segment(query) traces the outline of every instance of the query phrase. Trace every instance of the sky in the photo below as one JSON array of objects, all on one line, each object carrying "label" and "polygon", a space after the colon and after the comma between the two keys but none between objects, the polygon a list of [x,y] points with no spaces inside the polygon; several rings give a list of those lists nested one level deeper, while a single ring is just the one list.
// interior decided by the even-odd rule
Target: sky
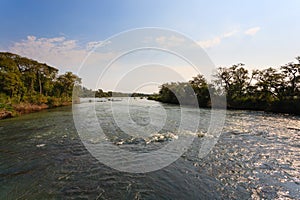
[{"label": "sky", "polygon": [[[145,43],[146,39],[150,37],[148,45],[156,43],[170,47],[187,37],[202,47],[208,57],[216,67],[227,66],[242,62],[249,69],[272,67],[279,67],[289,62],[293,62],[295,57],[300,55],[300,27],[298,23],[300,16],[300,1],[295,0],[277,1],[258,0],[244,1],[230,0],[226,1],[218,0],[205,1],[197,0],[188,1],[170,0],[163,1],[159,0],[143,1],[134,0],[114,1],[53,0],[37,1],[29,0],[25,1],[7,0],[0,0],[0,51],[7,51],[25,56],[53,66],[59,69],[61,73],[72,71],[81,77],[84,85],[93,89],[100,87],[106,90],[116,90],[115,85],[122,82],[121,91],[127,92],[135,88],[143,92],[157,91],[157,85],[164,82],[187,80],[196,75],[194,71],[183,62],[172,56],[150,51],[145,56],[145,52],[140,52],[115,63],[114,70],[108,70],[104,78],[100,78],[108,63],[120,55],[122,49],[126,43],[126,48],[137,39],[141,39]],[[145,38],[127,36],[131,39],[118,40],[113,37],[125,31],[144,28],[145,27],[156,27],[177,32],[175,33],[153,37],[149,34],[144,34]],[[142,83],[132,83],[121,81],[122,77],[134,79],[146,79],[150,83],[151,77],[156,80],[152,87],[141,87]],[[176,75],[172,76],[162,67],[169,64],[169,72],[174,71]],[[99,44],[106,47],[91,53]],[[153,74],[144,66],[152,67]],[[137,69],[130,75],[125,75],[134,69]],[[119,40],[120,46],[113,45]],[[89,54],[93,55],[86,58]]]}]

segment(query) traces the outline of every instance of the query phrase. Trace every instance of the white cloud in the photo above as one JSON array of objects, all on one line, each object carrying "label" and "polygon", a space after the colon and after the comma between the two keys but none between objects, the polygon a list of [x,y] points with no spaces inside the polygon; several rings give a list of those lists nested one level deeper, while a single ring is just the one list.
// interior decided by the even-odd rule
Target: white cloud
[{"label": "white cloud", "polygon": [[87,43],[86,48],[88,49],[86,50],[91,50],[95,47],[102,44],[102,41],[95,41]]},{"label": "white cloud", "polygon": [[19,42],[15,42],[12,46],[9,47],[9,51],[19,54],[22,56],[28,57],[39,61],[48,63],[50,65],[60,68],[62,67],[66,69],[71,68],[78,65],[83,58],[86,54],[86,50],[78,48],[76,40],[68,40],[64,37],[46,38],[37,38],[34,36],[28,36],[26,40],[23,40]]},{"label": "white cloud", "polygon": [[[96,51],[90,54],[89,54],[94,47],[99,45],[100,46],[107,44],[111,42],[91,42],[81,45],[80,46],[77,40],[70,40],[65,37],[42,38],[38,38],[34,36],[29,36],[25,39],[14,43],[4,51],[9,51],[20,55],[26,57],[30,58],[49,65],[59,69],[59,73],[63,73],[67,71],[71,71],[79,75],[82,79],[83,85],[94,89],[95,83],[98,79],[102,71],[107,65],[111,60],[117,56],[118,52],[102,52]],[[83,64],[82,68],[79,67]],[[90,56],[87,58],[88,54]]]},{"label": "white cloud", "polygon": [[197,42],[202,48],[209,48],[217,45],[221,43],[221,41],[222,37],[215,37],[215,38],[208,40],[201,41]]},{"label": "white cloud", "polygon": [[225,33],[219,36],[215,37],[212,39],[200,41],[196,42],[203,48],[209,48],[219,45],[224,38],[228,38],[233,36],[238,32],[237,30],[233,30],[233,31]]},{"label": "white cloud", "polygon": [[236,35],[238,31],[236,30],[232,30],[234,31],[228,32],[223,34],[223,38],[227,38],[235,35],[235,33]]},{"label": "white cloud", "polygon": [[259,27],[255,27],[251,28],[245,31],[244,33],[247,35],[253,36],[259,31],[260,31],[261,28]]},{"label": "white cloud", "polygon": [[111,41],[95,41],[87,43],[86,48],[88,49],[86,50],[91,50],[95,48],[96,47],[98,47],[106,45],[111,43]]},{"label": "white cloud", "polygon": [[[197,43],[203,48],[207,49],[218,45],[221,44],[222,40],[228,38],[235,36],[239,31],[237,30],[232,30],[234,31],[227,32],[221,35],[215,37],[211,39],[207,40],[198,41]],[[248,35],[253,36],[262,28],[259,27],[254,27],[249,29],[245,31],[244,30],[244,34]]]},{"label": "white cloud", "polygon": [[37,39],[36,38],[35,36],[27,36],[27,40],[29,41],[33,41]]},{"label": "white cloud", "polygon": [[[98,45],[102,44],[102,42],[91,42],[87,43],[85,47],[79,46],[77,40],[69,40],[64,37],[42,38],[38,38],[34,36],[27,36],[27,39],[17,42],[13,43],[8,49],[10,51],[17,54],[43,62],[60,69],[62,72],[71,70],[72,71],[76,71],[79,67],[82,62],[92,48]],[[99,53],[95,52],[88,61],[94,63],[113,57],[113,54],[109,54]]]},{"label": "white cloud", "polygon": [[[61,42],[65,40],[65,37],[57,37],[53,38],[42,38],[39,40],[44,40],[50,42]],[[32,37],[36,38],[37,37],[31,36]]]},{"label": "white cloud", "polygon": [[164,47],[174,47],[178,46],[183,45],[184,41],[185,43],[185,38],[183,37],[178,37],[173,35],[169,37],[163,36],[157,37],[155,40],[158,44]]}]

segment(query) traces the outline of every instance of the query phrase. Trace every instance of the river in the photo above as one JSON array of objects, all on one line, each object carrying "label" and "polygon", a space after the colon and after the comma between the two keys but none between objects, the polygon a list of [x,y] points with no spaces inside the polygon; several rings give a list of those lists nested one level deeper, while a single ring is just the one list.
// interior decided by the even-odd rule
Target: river
[{"label": "river", "polygon": [[[296,116],[252,111],[227,111],[225,124],[217,143],[212,150],[206,157],[200,158],[193,153],[199,147],[193,143],[202,139],[197,137],[188,150],[174,162],[168,166],[152,172],[144,173],[134,173],[122,172],[111,168],[98,161],[85,147],[75,128],[71,106],[62,108],[52,109],[0,121],[0,199],[277,199],[300,199],[300,117]],[[175,118],[180,114],[180,107],[141,99],[133,99],[131,103],[135,109],[131,110],[132,117],[136,117],[137,122],[146,124],[150,121],[143,110],[155,106],[163,108]],[[114,104],[117,108],[124,105],[125,99],[121,101],[111,102],[94,102],[98,118],[103,125],[105,134],[114,136],[118,129],[117,125],[112,122],[111,116],[105,115],[109,104]],[[138,142],[119,145],[121,148],[143,146]],[[204,113],[201,119],[206,125],[208,110],[202,109],[200,113]],[[87,107],[94,106],[94,103],[84,102],[76,106]],[[111,142],[126,141],[124,137],[120,141],[120,134],[118,138],[112,137]],[[164,142],[153,142],[154,147],[158,148],[169,140]],[[175,127],[163,127],[171,132]],[[142,112],[144,117],[139,117]]]}]

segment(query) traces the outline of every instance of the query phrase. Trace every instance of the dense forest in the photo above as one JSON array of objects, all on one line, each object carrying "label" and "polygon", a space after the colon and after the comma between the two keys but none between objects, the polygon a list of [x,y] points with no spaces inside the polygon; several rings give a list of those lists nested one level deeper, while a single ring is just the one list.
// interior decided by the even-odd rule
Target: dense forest
[{"label": "dense forest", "polygon": [[72,101],[72,93],[74,84],[82,82],[80,78],[71,72],[67,72],[64,74],[58,76],[58,69],[50,66],[44,63],[40,63],[36,61],[15,54],[4,52],[0,54],[0,107],[2,118],[9,117],[14,114],[32,111],[50,107],[55,107],[68,104]]},{"label": "dense forest", "polygon": [[[278,68],[270,68],[259,70],[254,70],[250,73],[241,63],[228,67],[219,67],[214,75],[214,80],[209,84],[202,75],[198,75],[188,82],[184,82],[168,83],[161,85],[159,94],[153,95],[148,99],[156,100],[167,103],[179,104],[178,98],[187,99],[182,97],[188,97],[190,92],[187,88],[192,87],[197,97],[199,107],[211,107],[210,96],[214,94],[214,98],[218,98],[226,97],[227,101],[227,108],[232,109],[242,109],[268,111],[285,113],[300,114],[300,57],[296,57],[297,63],[292,62]],[[189,101],[184,101],[183,104],[189,104]]]},{"label": "dense forest", "polygon": [[[259,70],[254,70],[250,72],[241,63],[228,67],[219,67],[214,75],[213,81],[209,83],[202,75],[198,75],[188,82],[174,82],[161,85],[159,93],[150,96],[146,94],[136,93],[105,92],[101,89],[94,91],[81,86],[79,89],[79,97],[122,97],[126,96],[137,97],[147,97],[151,100],[155,100],[167,103],[179,104],[178,99],[183,100],[182,104],[193,104],[191,100],[195,92],[198,105],[205,108],[211,107],[211,95],[215,98],[221,98],[226,97],[227,101],[227,108],[232,109],[245,109],[300,114],[300,57],[296,57],[297,63],[292,62],[278,68],[270,68]],[[46,64],[14,54],[6,52],[0,53],[0,118],[10,117],[19,113],[24,113],[51,107],[54,107],[71,104],[72,99],[73,85],[81,83],[81,79],[76,75],[71,72],[59,75],[57,69]]]},{"label": "dense forest", "polygon": [[67,72],[64,74],[59,75],[58,69],[43,63],[15,54],[7,52],[0,52],[0,119],[14,116],[19,114],[31,112],[47,108],[62,106],[71,104],[72,100],[72,95],[74,84],[78,85],[75,91],[78,92],[78,97],[131,97],[145,97],[149,95],[138,93],[129,93],[113,92],[111,91],[105,92],[101,89],[94,91],[81,86],[81,79],[76,75],[71,72]]}]

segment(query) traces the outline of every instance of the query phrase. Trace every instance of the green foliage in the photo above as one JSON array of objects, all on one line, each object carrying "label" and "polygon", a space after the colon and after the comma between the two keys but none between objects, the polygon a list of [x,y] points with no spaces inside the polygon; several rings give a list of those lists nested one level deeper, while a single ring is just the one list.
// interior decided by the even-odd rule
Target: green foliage
[{"label": "green foliage", "polygon": [[[185,99],[191,98],[192,92],[184,90],[187,84],[191,85],[197,97],[199,106],[202,107],[209,107],[211,103],[210,100],[210,96],[212,95],[217,98],[224,96],[226,96],[227,102],[227,107],[233,109],[241,109],[260,110],[300,114],[300,57],[296,57],[298,63],[289,63],[283,66],[279,69],[271,68],[260,70],[255,70],[250,73],[244,68],[244,64],[239,63],[230,67],[222,67],[218,68],[216,74],[214,75],[215,79],[212,84],[208,84],[202,75],[199,75],[195,77],[187,83],[165,83],[160,88],[159,94],[150,96],[148,99],[161,101],[162,102],[178,104],[179,103],[178,98]],[[188,104],[188,101],[184,100],[184,104]]]},{"label": "green foliage", "polygon": [[7,104],[0,103],[0,110],[4,110],[2,109],[9,111],[13,111],[13,107],[11,105]]},{"label": "green foliage", "polygon": [[269,67],[269,68],[261,70],[254,70],[250,75],[247,70],[243,69],[241,65],[237,65],[227,68],[219,68],[216,75],[215,74],[217,86],[224,89],[227,99],[229,108],[238,109],[249,109],[291,113],[300,114],[299,104],[300,94],[300,57],[296,58],[299,63],[289,63],[283,66],[279,69]]},{"label": "green foliage", "polygon": [[35,94],[37,95],[25,96],[23,98],[24,102],[25,102],[33,104],[41,105],[42,104],[47,104],[48,102],[48,98],[45,96],[41,94]]},{"label": "green foliage", "polygon": [[70,72],[66,72],[65,74],[59,75],[57,69],[46,64],[42,63],[14,54],[6,52],[0,53],[0,101],[1,105],[12,105],[22,103],[22,102],[27,103],[41,105],[41,104],[58,105],[62,105],[62,101],[70,101],[72,96],[73,86],[81,83],[81,78]]},{"label": "green foliage", "polygon": [[3,104],[9,104],[10,102],[10,97],[3,93],[0,93],[0,103]]},{"label": "green foliage", "polygon": [[[200,107],[210,107],[211,103],[211,96],[218,97],[226,97],[228,108],[237,109],[247,109],[294,113],[300,115],[300,57],[296,57],[297,63],[292,62],[280,67],[280,69],[270,68],[259,70],[255,70],[250,73],[244,68],[244,64],[239,63],[230,67],[219,67],[215,75],[215,79],[212,84],[209,84],[202,75],[198,75],[188,82],[165,83],[160,88],[159,94],[155,94],[148,97],[150,99],[168,103],[194,105],[193,99],[196,97],[197,102]],[[40,105],[46,104],[50,107],[54,107],[63,105],[72,100],[72,94],[74,90],[77,97],[101,97],[124,96],[149,96],[137,93],[132,94],[118,93],[110,91],[106,92],[100,89],[96,91],[90,90],[80,86],[81,80],[78,76],[70,72],[58,76],[58,69],[42,63],[14,54],[6,52],[7,53],[0,53],[0,109],[4,109],[9,111],[14,109],[14,105],[25,103]]]},{"label": "green foliage", "polygon": [[105,92],[101,89],[98,89],[95,93],[95,97],[101,98],[104,97],[108,97],[109,96],[107,92]]},{"label": "green foliage", "polygon": [[209,95],[207,85],[203,86],[198,85],[197,83],[193,83],[189,82],[190,83],[182,82],[174,82],[170,83],[167,83],[162,85],[159,92],[159,97],[155,96],[150,97],[150,99],[156,99],[162,102],[167,103],[176,104],[191,105],[195,105],[199,104],[199,106],[207,106]]},{"label": "green foliage", "polygon": [[87,97],[95,97],[95,91],[91,90],[93,89],[88,89],[85,87],[81,87],[77,89],[79,90],[78,91],[77,93],[79,97],[84,97],[82,98]]},{"label": "green foliage", "polygon": [[140,97],[141,100],[143,97],[149,97],[150,95],[149,94],[137,93],[132,93],[130,96],[130,94],[127,96],[136,97]]},{"label": "green foliage", "polygon": [[151,100],[160,101],[160,95],[158,94],[153,94],[147,97],[149,98],[146,99]]}]

